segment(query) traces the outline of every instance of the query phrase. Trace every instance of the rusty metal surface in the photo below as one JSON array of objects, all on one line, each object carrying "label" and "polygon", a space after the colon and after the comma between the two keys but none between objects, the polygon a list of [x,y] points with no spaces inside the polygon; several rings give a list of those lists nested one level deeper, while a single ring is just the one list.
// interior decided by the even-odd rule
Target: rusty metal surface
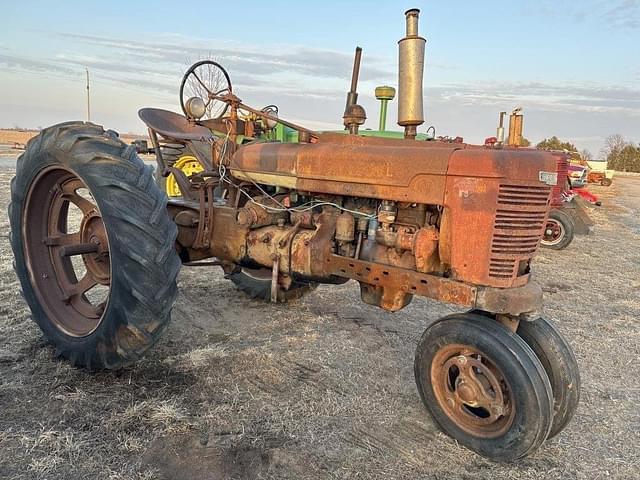
[{"label": "rusty metal surface", "polygon": [[425,148],[426,142],[406,142],[395,139],[373,139],[348,136],[342,135],[339,143],[333,137],[321,137],[316,144],[281,144],[271,143],[243,146],[234,156],[231,163],[232,172],[241,172],[273,175],[272,184],[312,192],[430,204],[443,204],[445,180],[449,158],[456,147],[442,144]]},{"label": "rusty metal surface", "polygon": [[435,227],[431,226],[419,229],[415,235],[412,246],[416,261],[416,267],[418,271],[423,273],[432,272],[437,269],[439,260],[435,255],[438,247],[439,235]]},{"label": "rusty metal surface", "polygon": [[[444,302],[470,307],[475,306],[476,286],[454,281],[444,278],[392,266],[332,255],[325,261],[327,272],[339,276],[353,279],[376,287],[380,287],[394,293],[399,292],[403,295],[417,295],[440,300]],[[384,300],[380,307],[393,311],[398,310],[398,303]]]},{"label": "rusty metal surface", "polygon": [[555,172],[556,160],[550,153],[533,150],[502,150],[471,148],[457,151],[451,157],[448,170],[444,217],[441,226],[441,258],[450,265],[453,278],[481,285],[501,287],[514,287],[523,285],[528,281],[529,263],[537,250],[548,212],[551,187],[539,181],[540,171]]},{"label": "rusty metal surface", "polygon": [[[528,150],[497,150],[444,146],[418,147],[419,142],[376,139],[372,142],[356,137],[352,141],[340,135],[340,141],[333,142],[335,137],[323,138],[316,144],[261,144],[242,147],[234,157],[231,168],[241,163],[245,172],[250,169],[264,174],[285,175],[294,181],[298,189],[319,193],[330,191],[334,182],[338,194],[356,196],[354,184],[369,194],[383,195],[393,214],[378,213],[378,219],[384,228],[363,244],[362,254],[379,268],[398,267],[405,283],[412,281],[406,277],[406,269],[429,273],[450,271],[451,280],[471,284],[499,287],[519,287],[529,281],[529,263],[538,246],[547,213],[550,187],[539,181],[539,171],[555,165],[554,157],[544,152]],[[338,252],[351,258],[355,250],[348,244],[356,237],[350,225],[335,237],[335,214],[325,215],[324,233],[306,231],[303,244],[294,239],[289,253],[274,245],[273,237],[281,237],[278,230],[269,238],[252,229],[248,243],[240,230],[281,221],[282,235],[292,227],[285,216],[271,214],[251,204],[233,213],[227,212],[221,218],[228,217],[219,230],[217,219],[207,215],[218,257],[239,263],[246,258],[266,267],[273,265],[272,255],[282,255],[281,270],[319,279],[332,275],[343,276],[338,272],[321,267],[330,255],[334,239],[339,242]],[[393,230],[388,229],[397,219],[397,211],[388,198],[407,198],[403,195],[422,177],[430,179],[432,185],[440,183],[440,189],[412,189],[420,203],[444,206],[439,232],[432,226],[417,236],[417,227],[395,226]],[[416,293],[454,303],[469,304],[468,300],[460,300],[445,289],[435,294],[416,284]],[[397,309],[404,304],[406,295],[395,294],[379,300],[386,308]],[[390,174],[380,175],[376,165]],[[201,203],[201,209],[211,208]]]},{"label": "rusty metal surface", "polygon": [[207,141],[211,140],[213,136],[210,130],[187,120],[184,116],[165,110],[153,108],[142,108],[138,113],[141,120],[150,128],[162,136],[168,139],[178,140]]},{"label": "rusty metal surface", "polygon": [[556,168],[558,181],[556,185],[552,187],[552,195],[550,204],[552,208],[560,208],[564,202],[563,193],[570,189],[570,186],[568,178],[568,164],[569,155],[561,152],[552,152],[557,161]]},{"label": "rusty metal surface", "polygon": [[523,115],[520,108],[516,108],[511,114],[509,118],[509,132],[507,141],[507,145],[512,146],[518,147],[522,144],[523,132]]},{"label": "rusty metal surface", "polygon": [[507,288],[477,287],[477,297],[474,307],[480,310],[500,314],[519,315],[525,313],[539,312],[542,307],[543,294],[542,289],[536,282],[530,282],[520,287]]},{"label": "rusty metal surface", "polygon": [[[201,190],[198,234],[194,245],[225,261],[246,265],[258,264],[270,269],[277,257],[281,274],[330,281],[331,277],[359,278],[347,268],[334,269],[333,261],[359,264],[351,257],[358,251],[378,274],[385,269],[396,268],[393,280],[364,281],[363,299],[394,311],[405,306],[414,294],[472,307],[475,293],[471,285],[502,287],[519,287],[529,282],[529,262],[537,249],[548,209],[550,187],[540,181],[540,171],[555,171],[556,160],[550,153],[521,149],[487,149],[467,145],[329,134],[318,136],[318,143],[302,144],[261,143],[240,147],[230,160],[230,171],[235,175],[241,172],[247,185],[257,181],[317,195],[334,194],[341,197],[380,199],[383,205],[377,214],[381,229],[372,237],[363,240],[361,233],[355,246],[354,219],[335,211],[322,214],[320,222],[314,215],[298,213],[289,215],[270,213],[256,205],[271,202],[267,197],[255,196],[254,203],[222,208],[211,203],[212,193]],[[397,205],[404,205],[404,219],[414,224],[396,224],[399,213]],[[414,204],[423,206],[418,217],[407,208]],[[427,206],[443,206],[440,219],[436,210],[427,210]],[[497,306],[513,314],[521,307]],[[423,225],[427,217],[439,225]],[[235,200],[244,198],[236,191]],[[336,221],[340,224],[336,236]]]},{"label": "rusty metal surface", "polygon": [[215,212],[212,214],[213,220],[213,228],[210,243],[210,250],[212,255],[222,259],[243,259],[246,253],[246,240],[248,235],[249,229],[246,227],[238,225],[236,219],[236,210],[232,208],[215,208]]},{"label": "rusty metal surface", "polygon": [[423,99],[423,77],[425,48],[426,40],[418,35],[418,23],[419,9],[411,9],[405,12],[406,20],[406,35],[398,43],[399,47],[398,90],[398,124],[405,127],[405,138],[414,139],[416,135],[416,128],[424,122]]},{"label": "rusty metal surface", "polygon": [[[100,324],[108,299],[90,300],[85,294],[97,285],[109,286],[111,281],[111,271],[108,239],[99,209],[93,201],[77,192],[87,189],[84,183],[70,170],[57,166],[44,169],[32,182],[26,197],[23,228],[26,261],[37,297],[51,322],[70,336],[85,336],[94,331]],[[81,256],[85,272],[73,265],[72,256]],[[81,212],[81,219],[69,217],[71,204],[76,212]],[[79,226],[74,224],[79,221]]]},{"label": "rusty metal surface", "polygon": [[503,435],[512,425],[516,412],[516,408],[513,392],[507,380],[490,358],[491,352],[480,351],[471,345],[449,344],[440,348],[436,353],[431,364],[430,379],[436,401],[449,418],[463,431],[478,438],[495,438]]}]

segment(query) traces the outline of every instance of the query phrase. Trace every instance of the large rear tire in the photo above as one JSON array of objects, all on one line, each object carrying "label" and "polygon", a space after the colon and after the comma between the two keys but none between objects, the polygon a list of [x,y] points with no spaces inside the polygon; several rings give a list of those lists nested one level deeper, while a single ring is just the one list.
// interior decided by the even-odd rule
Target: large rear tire
[{"label": "large rear tire", "polygon": [[[166,211],[167,198],[154,181],[152,167],[144,165],[137,155],[134,146],[128,146],[98,125],[80,122],[69,122],[47,128],[28,143],[26,151],[18,160],[15,176],[12,181],[9,214],[11,226],[11,243],[15,258],[15,269],[34,319],[59,354],[78,366],[118,369],[133,363],[155,342],[168,322],[177,291],[176,279],[181,264],[174,246],[177,230]],[[94,299],[99,286],[102,297]]]},{"label": "large rear tire", "polygon": [[[256,269],[242,268],[226,276],[234,283],[234,285],[251,298],[267,301],[271,300],[271,271],[267,269]],[[317,283],[310,283],[294,281],[289,289],[285,290],[279,287],[277,294],[278,302],[285,303],[298,299],[317,288]]]}]

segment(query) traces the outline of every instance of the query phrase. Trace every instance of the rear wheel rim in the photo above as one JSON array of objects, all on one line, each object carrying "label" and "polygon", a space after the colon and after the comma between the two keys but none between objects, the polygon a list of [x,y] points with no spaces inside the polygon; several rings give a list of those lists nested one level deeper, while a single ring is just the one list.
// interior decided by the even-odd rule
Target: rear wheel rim
[{"label": "rear wheel rim", "polygon": [[555,245],[561,242],[565,234],[565,229],[562,223],[554,219],[548,219],[546,224],[545,229],[544,235],[542,240],[545,244],[550,245]]},{"label": "rear wheel rim", "polygon": [[503,435],[511,427],[515,414],[515,407],[513,391],[503,374],[491,359],[471,345],[450,344],[442,347],[436,354],[431,365],[431,382],[435,398],[440,407],[455,425],[470,435],[481,438],[494,438]]},{"label": "rear wheel rim", "polygon": [[[178,159],[173,166],[183,172],[188,178],[203,171],[204,169],[197,159],[193,156],[185,155]],[[168,197],[178,197],[183,196],[175,176],[172,172],[166,179],[166,192]]]},{"label": "rear wheel rim", "polygon": [[110,296],[111,276],[110,252],[106,229],[100,211],[87,186],[72,170],[59,166],[45,168],[39,172],[32,182],[26,195],[22,230],[25,258],[31,281],[40,304],[53,325],[69,336],[82,337],[89,335],[100,326]]}]

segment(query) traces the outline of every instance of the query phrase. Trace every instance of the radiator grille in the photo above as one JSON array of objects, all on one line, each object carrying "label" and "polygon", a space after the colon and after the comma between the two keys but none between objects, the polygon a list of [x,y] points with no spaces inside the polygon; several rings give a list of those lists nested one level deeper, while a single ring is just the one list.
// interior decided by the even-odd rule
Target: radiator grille
[{"label": "radiator grille", "polygon": [[540,239],[543,232],[551,188],[547,186],[537,185],[533,186],[506,184],[502,184],[499,189],[491,249],[491,256],[489,268],[489,276],[501,279],[506,279],[516,277],[520,275],[519,269],[522,262],[530,259],[536,251]]}]

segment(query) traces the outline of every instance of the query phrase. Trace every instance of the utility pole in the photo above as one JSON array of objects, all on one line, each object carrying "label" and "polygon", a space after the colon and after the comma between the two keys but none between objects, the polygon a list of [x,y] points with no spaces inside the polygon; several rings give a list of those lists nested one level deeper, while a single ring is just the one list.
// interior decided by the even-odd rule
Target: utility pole
[{"label": "utility pole", "polygon": [[87,121],[89,122],[91,121],[90,106],[90,90],[89,75],[89,71],[87,67],[86,70],[86,80],[87,100]]}]

